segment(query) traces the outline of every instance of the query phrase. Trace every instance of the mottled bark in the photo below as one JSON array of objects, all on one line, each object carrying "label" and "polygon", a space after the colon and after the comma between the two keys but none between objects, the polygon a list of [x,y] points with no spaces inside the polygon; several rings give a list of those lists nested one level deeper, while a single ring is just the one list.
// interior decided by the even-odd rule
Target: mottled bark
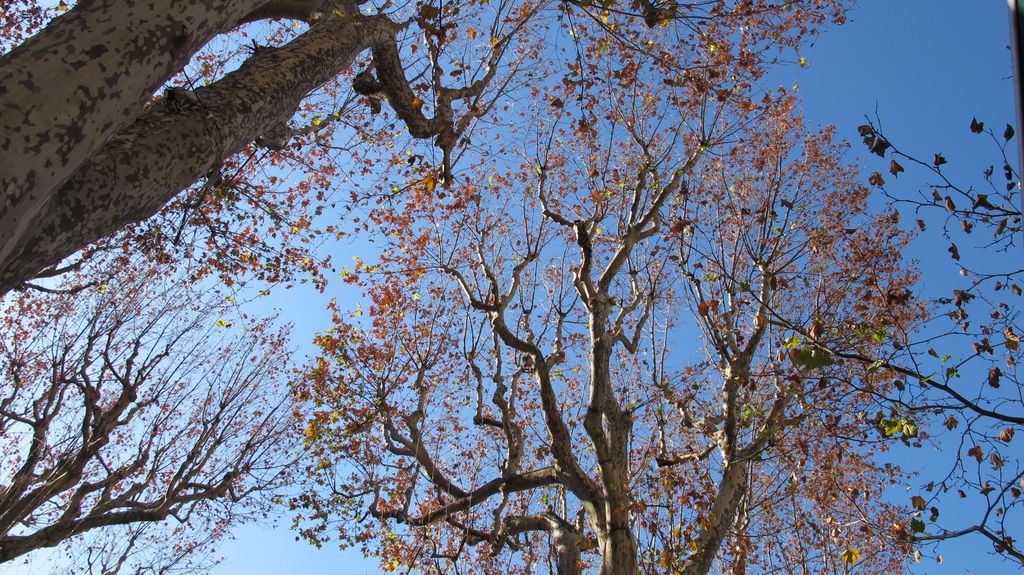
[{"label": "mottled bark", "polygon": [[503,535],[514,535],[530,531],[545,531],[550,534],[555,555],[555,565],[557,575],[581,575],[580,535],[574,527],[556,514],[549,511],[538,515],[512,517],[506,518]]},{"label": "mottled bark", "polygon": [[242,22],[250,22],[268,19],[291,19],[311,22],[311,17],[323,9],[324,5],[328,4],[329,0],[270,0],[243,18]]},{"label": "mottled bark", "polygon": [[0,223],[0,262],[8,262],[11,254],[22,246],[21,239],[35,228],[37,214],[45,209],[51,193],[60,187],[116,133],[132,122],[156,89],[187,63],[191,56],[216,35],[231,28],[267,0],[154,0],[146,3],[135,0],[86,0],[0,60]]},{"label": "mottled bark", "polygon": [[387,38],[392,31],[390,22],[380,17],[366,17],[353,13],[342,17],[332,13],[325,16],[308,31],[281,48],[260,50],[244,66],[211,85],[196,90],[184,108],[153,107],[112,139],[44,202],[29,231],[0,264],[0,293],[11,289],[84,246],[128,224],[150,217],[178,192],[198,180],[227,157],[242,150],[271,126],[281,125],[293,115],[302,98],[348,67],[356,56],[373,41]]},{"label": "mottled bark", "polygon": [[728,464],[719,485],[715,500],[710,511],[707,515],[703,530],[695,543],[697,551],[685,560],[678,572],[684,575],[706,575],[710,572],[724,540],[733,524],[743,499],[747,492],[750,464],[749,460],[738,460]]}]

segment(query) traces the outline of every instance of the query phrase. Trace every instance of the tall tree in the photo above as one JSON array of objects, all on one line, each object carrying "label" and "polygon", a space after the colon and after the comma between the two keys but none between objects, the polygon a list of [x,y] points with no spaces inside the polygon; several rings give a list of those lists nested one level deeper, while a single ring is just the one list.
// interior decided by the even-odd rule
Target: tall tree
[{"label": "tall tree", "polygon": [[367,317],[335,307],[335,327],[318,339],[324,354],[311,371],[307,395],[319,406],[307,423],[307,441],[319,461],[311,470],[320,486],[294,502],[307,519],[307,537],[319,542],[337,530],[342,541],[378,553],[386,568],[492,573],[743,573],[750,565],[787,572],[897,569],[908,550],[910,518],[881,502],[881,486],[900,478],[897,468],[874,462],[872,453],[886,446],[886,428],[909,440],[917,432],[908,420],[871,417],[877,393],[893,386],[893,374],[874,366],[840,361],[832,350],[886,349],[901,343],[888,331],[909,325],[921,313],[906,291],[913,276],[899,260],[904,238],[890,214],[874,215],[867,210],[867,191],[844,166],[828,132],[805,136],[788,95],[768,95],[756,105],[737,90],[728,96],[692,81],[673,86],[639,65],[592,80],[580,105],[596,119],[580,123],[561,97],[535,112],[554,121],[528,136],[536,155],[519,163],[480,162],[475,178],[442,197],[429,185],[379,219],[392,237],[377,265],[364,263],[350,276],[373,300]]},{"label": "tall tree", "polygon": [[[193,2],[116,4],[91,0],[80,2],[0,60],[0,98],[3,129],[0,216],[0,292],[10,290],[112,231],[150,216],[184,188],[210,175],[214,179],[226,159],[258,142],[279,147],[301,126],[288,125],[306,96],[345,72],[363,50],[372,50],[372,69],[360,70],[351,87],[377,107],[385,100],[411,137],[431,139],[441,153],[439,181],[451,180],[451,159],[476,117],[509,109],[495,97],[508,87],[529,81],[509,59],[536,60],[538,54],[560,55],[559,41],[545,43],[566,24],[584,18],[589,26],[600,23],[600,9],[589,3],[529,2],[472,3],[373,8],[346,0],[293,0],[214,3]],[[653,48],[632,23],[670,29],[669,35],[702,35],[721,57],[745,57],[750,65],[759,64],[765,44],[790,45],[827,18],[841,17],[835,2],[719,1],[676,9],[644,3],[608,9],[627,16],[631,26],[608,29],[605,34],[641,51]],[[287,44],[254,50],[235,71],[204,76],[207,85],[170,90],[157,105],[148,105],[152,93],[175,77],[206,43],[245,22],[271,18],[295,18],[310,23]],[[665,46],[654,57],[676,60],[679,56]],[[585,54],[589,65],[598,63],[605,53]],[[737,36],[741,20],[749,30]]]},{"label": "tall tree", "polygon": [[90,550],[77,555],[78,568],[101,574],[166,562],[182,567],[196,561],[238,520],[258,513],[288,480],[289,467],[297,458],[287,380],[290,362],[286,337],[267,322],[246,321],[244,334],[228,328],[230,306],[215,294],[187,294],[183,285],[128,271],[145,267],[135,265],[72,297],[63,293],[33,293],[7,299],[0,322],[0,372],[5,382],[0,397],[0,563],[15,561],[38,549],[57,546]]}]

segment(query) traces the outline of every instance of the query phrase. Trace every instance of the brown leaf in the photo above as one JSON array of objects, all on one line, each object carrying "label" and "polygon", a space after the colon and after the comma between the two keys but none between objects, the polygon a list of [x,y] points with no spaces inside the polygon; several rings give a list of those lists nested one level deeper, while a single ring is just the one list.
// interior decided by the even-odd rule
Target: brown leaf
[{"label": "brown leaf", "polygon": [[984,129],[984,122],[979,122],[976,118],[972,118],[971,122],[970,127],[971,132],[976,134],[981,133]]},{"label": "brown leaf", "polygon": [[995,207],[987,199],[987,194],[978,194],[973,203],[972,208],[975,210],[979,208],[993,209]]},{"label": "brown leaf", "polygon": [[954,260],[960,260],[960,257],[958,249],[956,245],[952,243],[948,250]]},{"label": "brown leaf", "polygon": [[808,333],[812,339],[816,340],[820,339],[824,332],[824,327],[820,321],[813,321],[808,332]]},{"label": "brown leaf", "polygon": [[997,236],[1001,235],[1005,230],[1007,226],[1009,218],[1004,218],[998,224],[994,235]]},{"label": "brown leaf", "polygon": [[1013,332],[1012,328],[1007,327],[1004,331],[1004,336],[1006,339],[1006,345],[1007,349],[1012,350],[1017,350],[1021,341],[1019,336]]},{"label": "brown leaf", "polygon": [[927,504],[924,498],[920,496],[916,495],[912,497],[911,501],[912,507],[919,510],[923,510],[927,508]]},{"label": "brown leaf", "polygon": [[878,171],[871,173],[868,179],[868,184],[875,186],[884,186],[885,182],[881,174]]},{"label": "brown leaf", "polygon": [[918,219],[917,218],[916,223],[917,225],[921,231],[925,231],[926,230],[926,226],[924,220]]},{"label": "brown leaf", "polygon": [[889,168],[890,173],[894,176],[898,176],[898,174],[905,171],[905,170],[895,159],[891,159],[890,163]]},{"label": "brown leaf", "polygon": [[858,132],[862,137],[872,135],[874,134],[874,128],[869,124],[865,124],[858,126]]},{"label": "brown leaf", "polygon": [[961,290],[953,290],[954,300],[954,305],[960,307],[964,304],[970,301],[976,297],[975,295],[965,291]]},{"label": "brown leaf", "polygon": [[944,424],[947,429],[952,430],[956,428],[959,424],[958,420],[955,417],[951,416],[945,420]]},{"label": "brown leaf", "polygon": [[1002,374],[1001,370],[997,367],[993,367],[995,368],[990,369],[987,377],[988,383],[991,387],[996,388],[1000,388],[1000,378]]},{"label": "brown leaf", "polygon": [[984,452],[980,446],[974,446],[967,451],[967,455],[975,458],[978,463],[982,462],[984,458]]},{"label": "brown leaf", "polygon": [[1015,433],[1015,429],[1011,427],[1007,427],[1000,432],[998,438],[1000,442],[1009,443],[1013,438]]},{"label": "brown leaf", "polygon": [[942,154],[938,153],[937,152],[934,156],[934,160],[933,162],[936,167],[940,166],[946,163],[947,163],[947,161]]},{"label": "brown leaf", "polygon": [[873,153],[883,158],[887,150],[891,145],[890,143],[883,139],[880,138],[874,142],[869,151]]},{"label": "brown leaf", "polygon": [[943,201],[943,197],[938,191],[938,190],[933,189],[932,192],[932,196],[934,201],[939,202]]},{"label": "brown leaf", "polygon": [[1011,124],[1007,124],[1003,134],[1004,140],[1009,141],[1014,135],[1014,129]]},{"label": "brown leaf", "polygon": [[946,196],[944,200],[944,206],[947,211],[951,212],[955,211],[956,207],[954,203],[950,197]]}]

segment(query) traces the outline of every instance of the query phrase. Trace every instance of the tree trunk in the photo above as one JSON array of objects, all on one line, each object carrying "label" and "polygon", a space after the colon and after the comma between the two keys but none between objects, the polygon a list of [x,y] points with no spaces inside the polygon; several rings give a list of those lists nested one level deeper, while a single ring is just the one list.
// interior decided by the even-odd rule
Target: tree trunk
[{"label": "tree trunk", "polygon": [[626,526],[613,527],[611,531],[598,538],[601,555],[600,575],[637,575],[637,545],[631,530],[627,524]]},{"label": "tree trunk", "polygon": [[383,17],[345,16],[327,15],[311,29],[280,49],[267,48],[258,52],[239,69],[211,85],[196,90],[183,110],[160,105],[140,116],[133,124],[115,136],[41,206],[29,229],[8,256],[0,261],[0,293],[6,292],[96,240],[128,224],[149,218],[176,194],[205,175],[228,156],[241,151],[270,127],[286,123],[304,97],[348,67],[357,55],[375,41],[385,40],[392,32],[390,22]]},{"label": "tree trunk", "polygon": [[44,210],[51,193],[65,183],[73,173],[107,143],[111,137],[132,122],[155,91],[190,60],[191,56],[216,35],[230,28],[267,0],[91,0],[83,0],[73,9],[0,60],[0,223],[0,261],[5,267],[24,236],[33,232],[37,214]]},{"label": "tree trunk", "polygon": [[732,526],[748,488],[748,478],[751,464],[748,460],[742,459],[729,462],[720,481],[715,500],[705,522],[705,526],[697,541],[697,551],[685,560],[679,572],[685,575],[708,575],[724,540]]}]

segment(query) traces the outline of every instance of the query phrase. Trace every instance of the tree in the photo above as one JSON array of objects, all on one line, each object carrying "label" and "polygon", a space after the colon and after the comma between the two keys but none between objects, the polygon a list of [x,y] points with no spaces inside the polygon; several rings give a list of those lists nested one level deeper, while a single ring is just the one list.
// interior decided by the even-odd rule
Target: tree
[{"label": "tree", "polygon": [[[238,520],[260,514],[289,480],[289,471],[297,456],[290,400],[286,384],[290,362],[285,333],[273,330],[269,321],[231,320],[246,324],[243,331],[228,329],[229,305],[214,293],[187,292],[180,282],[162,281],[150,271],[137,274],[123,268],[100,285],[71,296],[54,289],[49,293],[27,293],[7,300],[0,325],[0,366],[5,380],[0,405],[0,563],[15,561],[38,549],[60,546],[68,550],[78,569],[93,573],[203,565],[203,556]],[[126,269],[146,269],[136,263]]]},{"label": "tree", "polygon": [[[901,147],[873,121],[860,126],[860,134],[869,152],[889,160],[885,170],[871,173],[868,181],[913,223],[918,234],[942,249],[930,254],[941,267],[940,257],[951,263],[963,279],[962,285],[942,285],[923,294],[930,299],[930,321],[905,346],[889,355],[868,354],[850,359],[878,363],[903,375],[909,381],[888,398],[895,409],[939,430],[932,433],[942,439],[931,444],[942,456],[943,472],[926,474],[911,496],[916,510],[915,531],[920,542],[934,542],[975,534],[990,540],[996,553],[1024,563],[1024,553],[1014,526],[1022,504],[1024,468],[1011,443],[1024,421],[1023,386],[1015,367],[1020,360],[1020,271],[1017,267],[1021,224],[1019,171],[1012,166],[1014,127],[994,130],[975,117],[967,127],[974,136],[988,140],[992,162],[971,174],[956,155],[935,150],[927,156]],[[918,190],[908,190],[907,176],[924,182]],[[958,441],[951,442],[949,436],[959,434]],[[992,259],[992,252],[1006,256]]]},{"label": "tree", "polygon": [[[383,15],[367,16],[352,2],[251,2],[210,5],[201,2],[115,6],[100,2],[82,2],[0,60],[4,88],[4,164],[0,177],[6,194],[0,215],[6,223],[0,254],[3,272],[0,288],[8,290],[87,245],[124,226],[148,218],[179,192],[258,140],[281,147],[290,137],[288,123],[305,96],[347,69],[363,49],[374,48],[374,78],[360,89],[374,97],[387,99],[415,137],[432,138],[448,153],[454,144],[455,130],[468,120],[454,116],[453,102],[475,103],[490,80],[507,42],[499,19],[491,29],[496,39],[482,60],[481,79],[460,89],[448,89],[436,82],[435,116],[425,117],[403,74],[395,34],[404,28]],[[173,78],[210,39],[248,21],[282,17],[302,19],[313,25],[280,48],[255,50],[241,67],[194,91],[187,88],[169,91],[160,106],[147,106],[155,90]],[[416,19],[429,24],[426,12]]]},{"label": "tree", "polygon": [[[739,61],[717,62],[679,82],[659,75],[657,65],[627,56],[605,76],[584,74],[583,120],[557,91],[548,92],[549,103],[524,112],[526,133],[509,146],[535,150],[533,159],[479,161],[474,177],[443,196],[427,185],[374,219],[389,237],[378,263],[361,263],[348,279],[364,287],[373,305],[366,311],[334,309],[335,327],[318,339],[323,352],[302,395],[317,404],[306,429],[317,486],[295,501],[311,540],[320,544],[336,530],[342,542],[379,555],[385,568],[490,573],[744,573],[750,565],[785,572],[899,569],[912,538],[908,512],[881,502],[881,486],[901,480],[899,469],[872,459],[893,440],[916,441],[913,421],[875,414],[878,398],[899,379],[882,366],[842,361],[837,354],[896,348],[922,312],[908,291],[914,275],[899,258],[905,239],[891,214],[871,214],[867,191],[841,163],[830,133],[806,135],[787,94],[768,94],[755,103],[742,87],[721,91]],[[586,31],[574,29],[586,54]]]},{"label": "tree", "polygon": [[[450,181],[452,153],[478,117],[503,110],[496,97],[518,81],[516,60],[529,60],[546,47],[539,39],[562,28],[562,15],[597,20],[600,10],[588,3],[499,3],[493,8],[474,2],[437,6],[424,4],[383,13],[345,0],[253,0],[212,4],[201,2],[128,3],[80,2],[0,60],[0,72],[4,158],[0,173],[4,196],[0,206],[0,291],[6,292],[109,233],[152,215],[183,189],[204,178],[217,182],[223,163],[255,143],[279,147],[307,127],[288,124],[305,97],[349,69],[363,50],[372,49],[372,65],[353,77],[353,88],[377,108],[385,100],[412,137],[431,139],[443,156],[436,180]],[[842,16],[834,3],[730,2],[723,0],[677,11],[643,2],[627,8],[606,7],[657,27],[679,20],[678,31],[705,35],[722,55],[747,57],[751,66],[757,65],[764,45],[790,46],[823,20]],[[172,80],[206,43],[244,23],[270,18],[294,18],[311,24],[284,45],[259,46],[233,72],[200,74],[210,84],[195,88],[187,82],[172,87],[153,106],[152,93]],[[607,29],[607,35],[633,41],[636,34]],[[751,32],[735,36],[739,19],[748,23]],[[4,4],[7,15],[24,5]],[[417,56],[412,39],[425,45]],[[404,72],[418,66],[417,76]]]}]

